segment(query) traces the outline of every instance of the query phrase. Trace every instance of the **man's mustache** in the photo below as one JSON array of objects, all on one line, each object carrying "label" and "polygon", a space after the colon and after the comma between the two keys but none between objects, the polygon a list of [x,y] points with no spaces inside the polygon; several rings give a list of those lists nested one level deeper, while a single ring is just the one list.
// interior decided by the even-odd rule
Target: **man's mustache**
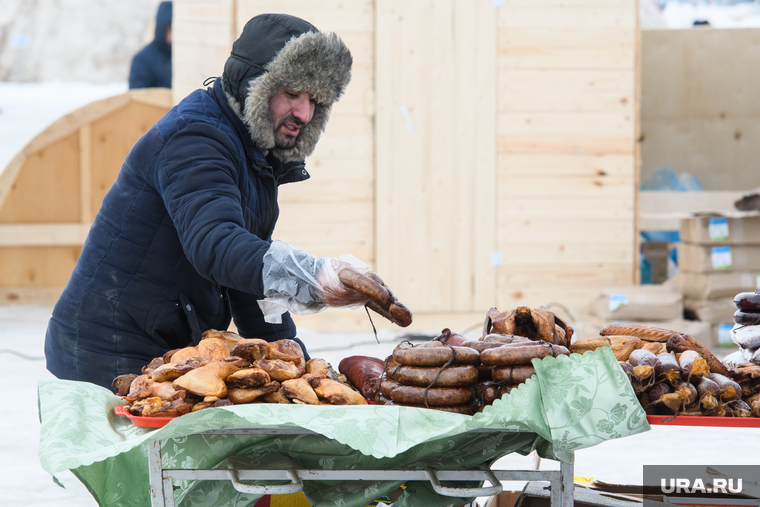
[{"label": "man's mustache", "polygon": [[292,123],[296,125],[297,127],[302,128],[306,123],[298,119],[294,116],[294,115],[290,114],[289,115],[282,119],[278,125],[276,127],[277,130],[287,123]]}]

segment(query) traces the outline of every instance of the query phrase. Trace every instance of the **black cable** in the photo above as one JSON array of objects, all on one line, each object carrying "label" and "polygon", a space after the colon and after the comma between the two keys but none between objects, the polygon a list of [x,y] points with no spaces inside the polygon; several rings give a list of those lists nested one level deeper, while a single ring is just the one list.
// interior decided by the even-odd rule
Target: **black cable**
[{"label": "black cable", "polygon": [[0,349],[0,353],[9,354],[14,355],[26,360],[31,360],[36,361],[43,360],[46,358],[43,356],[29,356],[14,350],[6,349]]}]

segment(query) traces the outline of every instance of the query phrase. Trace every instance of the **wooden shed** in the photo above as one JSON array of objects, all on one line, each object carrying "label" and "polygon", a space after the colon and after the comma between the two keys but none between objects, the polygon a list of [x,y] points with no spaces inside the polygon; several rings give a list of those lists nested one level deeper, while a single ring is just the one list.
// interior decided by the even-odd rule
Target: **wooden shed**
[{"label": "wooden shed", "polygon": [[132,91],[92,103],[61,118],[35,137],[24,149],[19,152],[0,176],[0,302],[54,302],[67,282],[80,252],[90,226],[105,194],[115,179],[126,155],[136,140],[172,106],[170,90],[153,89]]},{"label": "wooden shed", "polygon": [[[348,252],[371,264],[415,313],[415,328],[423,330],[460,329],[479,324],[490,306],[506,309],[522,304],[534,306],[556,302],[585,312],[590,296],[603,285],[635,283],[637,272],[636,220],[638,84],[638,6],[636,0],[296,0],[286,3],[269,0],[176,0],[174,18],[174,102],[200,86],[205,77],[220,75],[231,45],[250,17],[263,12],[284,12],[305,18],[324,31],[336,32],[353,52],[353,80],[338,104],[314,155],[306,161],[313,178],[304,183],[281,189],[281,218],[274,236],[318,255],[336,256]],[[298,318],[299,325],[320,330],[369,330],[364,313],[334,311]]]},{"label": "wooden shed", "polygon": [[[337,33],[349,47],[354,59],[352,80],[307,165],[312,176],[307,182],[282,187],[280,195],[281,216],[274,237],[320,256],[351,253],[374,267],[416,315],[412,330],[462,329],[481,324],[487,309],[558,304],[584,312],[592,295],[603,285],[635,283],[637,272],[636,216],[639,42],[636,0],[299,0],[284,3],[272,0],[175,0],[173,24],[173,100],[175,104],[210,77],[220,75],[232,44],[249,18],[263,12],[284,12],[305,18],[324,31]],[[119,150],[101,148],[116,141],[99,132],[114,133],[115,115],[131,113],[113,108],[90,121],[61,120],[28,146],[0,179],[0,237],[4,290],[19,297],[24,286],[50,287],[54,293],[66,282],[93,213],[132,141],[165,111],[169,104],[138,100],[133,92],[117,99],[152,111],[129,125],[134,137],[119,136]],[[326,331],[369,331],[365,312],[333,310],[297,319],[299,326]],[[53,166],[33,162],[42,157],[76,161],[54,181],[48,174]],[[60,212],[45,212],[65,188],[68,197]],[[47,244],[43,255],[34,249]],[[378,318],[375,325],[391,326]]]}]

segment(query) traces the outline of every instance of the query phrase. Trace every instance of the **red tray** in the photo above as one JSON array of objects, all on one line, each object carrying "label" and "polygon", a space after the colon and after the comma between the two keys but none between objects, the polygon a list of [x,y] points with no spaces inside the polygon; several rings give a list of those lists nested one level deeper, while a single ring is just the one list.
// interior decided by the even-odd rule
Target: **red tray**
[{"label": "red tray", "polygon": [[655,415],[646,415],[649,425],[693,426],[712,427],[755,427],[760,428],[760,418],[750,417],[727,417],[705,416],[679,416]]},{"label": "red tray", "polygon": [[134,425],[143,427],[158,428],[162,427],[169,423],[172,420],[176,417],[151,417],[133,416],[127,412],[124,406],[118,406],[113,409],[117,415],[125,416],[131,420]]}]

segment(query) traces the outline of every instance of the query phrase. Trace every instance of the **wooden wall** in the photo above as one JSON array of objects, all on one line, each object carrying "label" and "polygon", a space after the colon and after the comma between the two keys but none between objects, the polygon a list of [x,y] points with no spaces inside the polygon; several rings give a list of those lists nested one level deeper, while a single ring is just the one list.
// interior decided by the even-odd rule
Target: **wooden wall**
[{"label": "wooden wall", "polygon": [[689,172],[700,179],[705,190],[724,191],[748,190],[760,186],[760,101],[757,97],[760,86],[760,29],[720,29],[701,27],[681,30],[642,30],[642,104],[641,108],[642,144],[642,179],[650,177],[655,170],[667,166],[678,173]]},{"label": "wooden wall", "polygon": [[[634,283],[636,270],[635,209],[637,168],[638,64],[637,2],[633,0],[366,0],[298,0],[284,4],[270,0],[211,1],[221,8],[200,10],[200,0],[176,0],[175,20],[193,20],[188,26],[177,26],[176,59],[174,89],[176,98],[197,87],[202,75],[220,75],[229,47],[249,18],[262,12],[284,12],[308,19],[323,31],[334,31],[347,43],[354,57],[353,79],[345,96],[338,104],[314,155],[306,162],[313,177],[306,183],[282,187],[281,218],[274,236],[318,255],[351,253],[374,266],[415,314],[414,330],[477,326],[490,306],[507,309],[523,303],[532,306],[557,302],[584,312],[590,297],[601,285]],[[299,325],[322,330],[370,330],[363,311],[330,311],[297,319]],[[235,27],[222,33],[231,8]]]},{"label": "wooden wall", "polygon": [[33,139],[11,162],[0,176],[0,302],[53,302],[67,283],[91,224],[105,194],[115,179],[126,155],[136,140],[167,112],[170,106],[171,94],[165,89],[134,90],[90,104],[58,120]]},{"label": "wooden wall", "polygon": [[637,94],[637,2],[629,0],[511,0],[498,11],[498,219],[498,249],[504,259],[498,275],[498,308],[559,302],[577,310],[585,309],[589,297],[601,286],[635,282],[635,217]]}]

